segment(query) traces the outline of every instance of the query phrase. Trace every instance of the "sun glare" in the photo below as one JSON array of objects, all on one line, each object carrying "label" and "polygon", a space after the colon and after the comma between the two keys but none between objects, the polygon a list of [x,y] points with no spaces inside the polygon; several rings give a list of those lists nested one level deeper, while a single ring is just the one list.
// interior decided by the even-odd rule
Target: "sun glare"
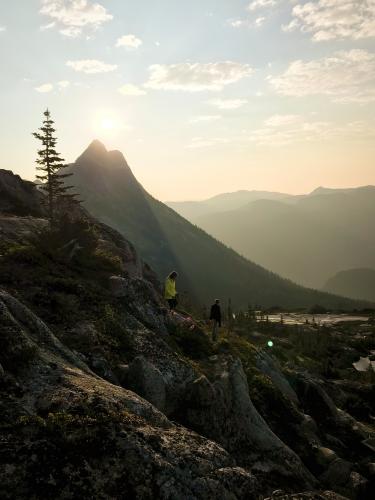
[{"label": "sun glare", "polygon": [[115,129],[115,122],[110,118],[103,118],[100,123],[100,126],[103,130],[108,131]]},{"label": "sun glare", "polygon": [[92,121],[92,127],[94,135],[100,139],[107,140],[115,139],[124,129],[124,126],[118,115],[113,110],[109,109],[102,110],[98,110],[95,114]]}]

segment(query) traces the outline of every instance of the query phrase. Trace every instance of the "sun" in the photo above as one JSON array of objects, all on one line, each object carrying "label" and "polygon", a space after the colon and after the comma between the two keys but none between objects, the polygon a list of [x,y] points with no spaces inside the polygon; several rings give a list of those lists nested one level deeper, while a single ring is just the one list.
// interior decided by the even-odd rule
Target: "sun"
[{"label": "sun", "polygon": [[105,117],[101,119],[100,124],[100,128],[105,131],[110,131],[115,129],[116,127],[115,121],[111,118],[107,117]]},{"label": "sun", "polygon": [[109,109],[104,109],[100,110],[97,110],[93,116],[92,121],[92,130],[96,137],[100,139],[106,140],[115,139],[121,132],[123,128],[121,118],[115,110]]}]

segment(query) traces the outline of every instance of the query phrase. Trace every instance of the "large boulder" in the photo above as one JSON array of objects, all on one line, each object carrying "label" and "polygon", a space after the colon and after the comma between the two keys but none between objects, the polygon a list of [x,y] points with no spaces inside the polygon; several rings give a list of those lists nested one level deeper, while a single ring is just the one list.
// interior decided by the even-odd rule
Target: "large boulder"
[{"label": "large boulder", "polygon": [[334,425],[339,422],[339,415],[338,410],[334,403],[320,384],[315,380],[305,375],[300,375],[297,379],[297,392],[305,410],[309,414],[318,422]]},{"label": "large boulder", "polygon": [[136,318],[140,320],[145,325],[163,334],[167,334],[165,322],[165,312],[164,305],[161,301],[160,296],[152,283],[140,277],[130,278],[131,277],[110,276],[110,288],[113,295],[123,301],[132,312]]},{"label": "large boulder", "polygon": [[144,357],[140,356],[135,358],[129,366],[127,377],[127,387],[132,390],[154,405],[158,409],[163,412],[165,411],[166,401],[166,385],[162,374],[153,364],[148,362]]},{"label": "large boulder", "polygon": [[279,389],[286,398],[291,400],[294,403],[298,404],[298,398],[296,393],[289,383],[287,379],[281,370],[279,363],[267,353],[263,350],[258,352],[256,358],[256,366],[263,374],[267,376],[271,379],[273,384]]},{"label": "large boulder", "polygon": [[[144,265],[137,252],[134,246],[119,233],[117,231],[93,218],[99,234],[99,249],[105,252],[119,257],[123,264],[124,270],[127,276],[134,278],[143,276],[143,267]],[[147,274],[147,280],[149,277]]]},{"label": "large boulder", "polygon": [[206,377],[202,376],[189,384],[179,419],[187,425],[198,432],[219,443],[235,457],[241,465],[248,467],[263,479],[265,485],[272,487],[275,481],[286,486],[301,487],[311,487],[315,481],[314,477],[309,473],[297,455],[280,440],[271,430],[255,408],[250,398],[247,379],[239,359],[233,360],[228,358],[226,362],[220,359],[221,367],[217,369],[218,377],[211,383]]},{"label": "large boulder", "polygon": [[347,461],[340,458],[337,458],[330,463],[326,470],[321,476],[320,478],[323,484],[338,491],[342,493],[347,493],[347,486],[350,479],[350,475],[353,469],[353,464]]},{"label": "large boulder", "polygon": [[84,364],[78,356],[74,354],[62,344],[43,321],[37,316],[26,306],[5,290],[0,289],[0,321],[1,329],[0,344],[2,348],[0,351],[0,360],[4,366],[16,371],[24,365],[35,358],[39,359],[43,358],[46,351],[51,352],[85,371],[89,371],[88,367]]}]

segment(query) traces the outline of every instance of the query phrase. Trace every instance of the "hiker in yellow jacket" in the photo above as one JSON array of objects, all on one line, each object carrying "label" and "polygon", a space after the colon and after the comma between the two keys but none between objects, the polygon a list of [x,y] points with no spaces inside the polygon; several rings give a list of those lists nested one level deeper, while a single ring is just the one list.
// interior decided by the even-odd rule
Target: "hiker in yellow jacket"
[{"label": "hiker in yellow jacket", "polygon": [[176,279],[178,275],[177,272],[173,271],[169,275],[166,279],[165,284],[165,289],[164,296],[169,305],[171,311],[173,311],[176,307],[178,302],[177,301],[176,283]]}]

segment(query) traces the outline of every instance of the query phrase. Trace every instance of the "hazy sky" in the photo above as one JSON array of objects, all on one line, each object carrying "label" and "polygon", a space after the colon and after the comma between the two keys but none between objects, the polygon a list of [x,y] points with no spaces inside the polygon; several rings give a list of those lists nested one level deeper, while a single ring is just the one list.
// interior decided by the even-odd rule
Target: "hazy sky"
[{"label": "hazy sky", "polygon": [[26,178],[34,179],[37,143],[30,133],[40,126],[43,110],[49,106],[58,130],[60,151],[68,162],[73,161],[95,137],[124,153],[136,176],[153,195],[163,200],[199,199],[219,193],[241,189],[267,189],[296,193],[309,191],[318,186],[344,187],[375,183],[375,0],[188,0],[13,0],[0,0],[0,127],[0,168],[11,169]]}]

